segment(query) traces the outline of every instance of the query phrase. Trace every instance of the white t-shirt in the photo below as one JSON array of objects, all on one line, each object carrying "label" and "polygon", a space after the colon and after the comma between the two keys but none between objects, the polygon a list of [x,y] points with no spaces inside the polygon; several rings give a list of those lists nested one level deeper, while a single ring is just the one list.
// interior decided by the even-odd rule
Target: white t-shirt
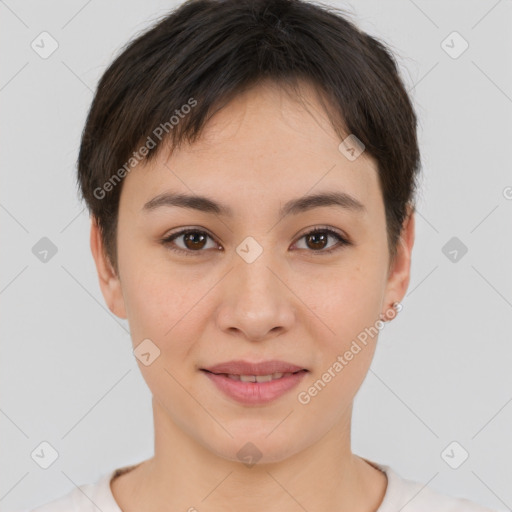
[{"label": "white t-shirt", "polygon": [[[386,474],[388,481],[384,498],[377,512],[498,512],[477,504],[466,499],[452,497],[438,493],[420,483],[402,478],[388,466],[364,459],[369,463]],[[136,466],[127,466],[102,475],[95,483],[82,485],[63,496],[55,500],[31,510],[19,510],[15,512],[99,512],[122,512],[113,495],[110,486],[111,479],[117,474],[121,474]]]}]

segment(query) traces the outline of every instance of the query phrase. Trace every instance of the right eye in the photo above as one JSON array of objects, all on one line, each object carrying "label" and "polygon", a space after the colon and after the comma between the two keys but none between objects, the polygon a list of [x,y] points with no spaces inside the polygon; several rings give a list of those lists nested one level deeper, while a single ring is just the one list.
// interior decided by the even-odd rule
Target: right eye
[{"label": "right eye", "polygon": [[[219,246],[214,242],[212,237],[205,231],[194,229],[183,229],[162,239],[162,244],[171,250],[188,256],[192,256],[196,253],[205,252],[202,250],[206,247],[208,238],[212,239],[213,245],[211,248],[219,249]],[[175,240],[181,240],[183,244],[182,246],[177,245]]]}]

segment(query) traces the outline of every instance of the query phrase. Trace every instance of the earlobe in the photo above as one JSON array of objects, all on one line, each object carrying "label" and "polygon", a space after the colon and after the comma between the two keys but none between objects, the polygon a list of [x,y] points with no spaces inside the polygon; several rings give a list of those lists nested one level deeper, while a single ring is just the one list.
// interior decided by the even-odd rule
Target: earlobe
[{"label": "earlobe", "polygon": [[95,218],[91,214],[90,247],[96,266],[101,292],[110,311],[120,318],[126,319],[127,317],[120,280],[113,267],[105,251],[101,236],[101,230]]}]

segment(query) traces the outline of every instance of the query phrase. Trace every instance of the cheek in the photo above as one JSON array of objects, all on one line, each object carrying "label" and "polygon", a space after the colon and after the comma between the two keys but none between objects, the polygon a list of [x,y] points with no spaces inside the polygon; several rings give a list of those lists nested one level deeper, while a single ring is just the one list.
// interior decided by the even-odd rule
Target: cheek
[{"label": "cheek", "polygon": [[382,264],[375,261],[371,252],[362,253],[346,261],[345,265],[330,268],[327,280],[324,276],[315,276],[316,286],[312,286],[312,280],[304,280],[301,285],[308,307],[315,313],[310,315],[310,334],[317,347],[317,361],[315,367],[315,374],[308,385],[313,385],[310,410],[332,408],[332,419],[350,403],[366,376],[374,354],[380,326],[379,317],[384,286],[384,272]]},{"label": "cheek", "polygon": [[343,265],[333,266],[328,269],[318,269],[318,275],[311,272],[301,274],[308,276],[296,281],[300,290],[299,295],[305,298],[304,302],[316,318],[323,321],[325,329],[333,343],[338,344],[357,334],[359,330],[374,324],[380,312],[381,300],[384,288],[383,273],[381,266],[366,262],[363,255],[359,258],[355,257]]},{"label": "cheek", "polygon": [[346,409],[352,401],[366,376],[374,354],[379,331],[376,327],[379,318],[381,291],[375,284],[376,276],[361,272],[356,272],[349,277],[333,274],[331,280],[322,287],[322,292],[314,293],[310,291],[308,306],[312,304],[316,315],[321,318],[321,322],[312,317],[311,338],[315,340],[317,357],[314,373],[305,385],[301,387],[302,397],[307,402],[306,409],[312,416],[323,415],[327,422],[334,422]]},{"label": "cheek", "polygon": [[161,351],[161,360],[167,368],[175,367],[185,361],[190,347],[188,340],[196,339],[200,336],[201,320],[197,315],[204,315],[205,302],[204,297],[213,284],[196,271],[179,269],[168,264],[164,266],[155,262],[152,264],[140,254],[139,257],[126,258],[124,262],[126,278],[123,282],[123,293],[134,347],[147,338],[153,341]]},{"label": "cheek", "polygon": [[163,339],[166,333],[175,323],[174,317],[179,313],[179,303],[172,301],[172,296],[176,294],[172,287],[167,286],[165,280],[152,279],[151,273],[140,273],[140,279],[133,279],[133,274],[123,284],[123,292],[134,344],[140,338]]}]

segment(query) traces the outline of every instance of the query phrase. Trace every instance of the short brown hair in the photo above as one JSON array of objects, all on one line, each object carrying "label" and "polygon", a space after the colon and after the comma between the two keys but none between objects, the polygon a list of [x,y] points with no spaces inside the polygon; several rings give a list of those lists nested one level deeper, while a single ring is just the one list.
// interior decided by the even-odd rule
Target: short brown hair
[{"label": "short brown hair", "polygon": [[[177,148],[182,141],[194,142],[211,116],[242,91],[268,78],[281,85],[297,86],[298,80],[306,80],[327,98],[326,112],[340,137],[355,134],[378,164],[379,182],[385,206],[388,246],[392,261],[409,206],[414,208],[420,157],[416,132],[417,119],[410,99],[399,75],[395,58],[386,45],[357,28],[340,9],[299,0],[188,0],[128,44],[101,77],[83,131],[78,160],[78,186],[90,212],[98,222],[107,256],[117,272],[116,236],[119,201],[123,178],[135,162],[135,152],[145,144],[141,160],[150,161],[166,142]],[[166,135],[160,138],[154,135],[158,126]]]}]

